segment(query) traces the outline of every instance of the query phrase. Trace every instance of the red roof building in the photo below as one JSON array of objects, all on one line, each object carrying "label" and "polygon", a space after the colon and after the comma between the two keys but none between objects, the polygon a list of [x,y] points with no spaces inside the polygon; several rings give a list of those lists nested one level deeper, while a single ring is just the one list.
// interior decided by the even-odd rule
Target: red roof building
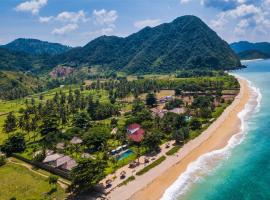
[{"label": "red roof building", "polygon": [[129,125],[127,128],[127,130],[128,138],[135,142],[141,142],[143,139],[143,135],[144,137],[145,132],[141,127],[139,124],[134,123],[134,124]]}]

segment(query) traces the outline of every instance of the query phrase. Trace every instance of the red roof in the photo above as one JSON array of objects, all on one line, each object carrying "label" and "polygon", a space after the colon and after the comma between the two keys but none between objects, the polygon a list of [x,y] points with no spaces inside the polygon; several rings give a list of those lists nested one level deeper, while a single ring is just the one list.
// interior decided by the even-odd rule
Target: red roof
[{"label": "red roof", "polygon": [[135,123],[131,124],[126,128],[129,130],[138,129],[136,128],[141,128],[141,126],[139,124]]},{"label": "red roof", "polygon": [[143,138],[145,131],[142,129],[140,129],[138,130],[132,134],[130,134],[129,133],[128,138],[136,142],[141,142]]}]

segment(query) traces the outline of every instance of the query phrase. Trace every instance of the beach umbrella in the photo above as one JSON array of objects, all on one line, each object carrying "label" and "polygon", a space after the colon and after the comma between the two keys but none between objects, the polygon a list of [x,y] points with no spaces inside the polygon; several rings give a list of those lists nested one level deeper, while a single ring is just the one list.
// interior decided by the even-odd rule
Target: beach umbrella
[{"label": "beach umbrella", "polygon": [[126,171],[121,171],[120,175],[123,176],[127,175],[126,174]]},{"label": "beach umbrella", "polygon": [[124,172],[123,170],[120,174],[120,178],[123,179],[121,178],[125,178],[126,174],[125,170]]}]

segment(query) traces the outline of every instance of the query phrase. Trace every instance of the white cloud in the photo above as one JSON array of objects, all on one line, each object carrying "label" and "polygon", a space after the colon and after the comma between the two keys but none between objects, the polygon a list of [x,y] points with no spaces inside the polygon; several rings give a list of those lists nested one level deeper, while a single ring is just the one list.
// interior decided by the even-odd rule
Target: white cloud
[{"label": "white cloud", "polygon": [[211,26],[216,30],[227,31],[231,25],[233,31],[231,31],[230,37],[238,38],[241,37],[245,37],[245,38],[253,36],[257,37],[260,34],[268,35],[270,24],[269,8],[265,5],[270,2],[270,0],[261,1],[261,4],[247,4],[245,0],[238,0],[237,2],[239,5],[234,8],[227,10],[223,11],[217,15],[216,19],[211,21]]},{"label": "white cloud", "polygon": [[93,12],[93,16],[96,24],[103,25],[114,25],[114,24],[116,21],[118,17],[117,11],[113,10],[108,11],[104,9],[100,9],[102,10],[94,10]]},{"label": "white cloud", "polygon": [[145,19],[147,20],[136,21],[134,24],[135,27],[138,28],[143,28],[147,26],[153,27],[158,25],[162,22],[161,21],[160,19]]},{"label": "white cloud", "polygon": [[47,23],[53,20],[54,17],[53,16],[50,16],[46,17],[39,17],[39,22],[42,23]]},{"label": "white cloud", "polygon": [[86,16],[86,13],[82,10],[81,10],[77,12],[67,12],[67,11],[59,13],[56,18],[56,20],[66,22],[72,22],[76,23],[80,21],[85,22],[88,20]]},{"label": "white cloud", "polygon": [[59,35],[65,35],[65,34],[76,30],[77,28],[78,30],[78,25],[76,24],[68,24],[64,26],[59,28],[55,28],[52,32],[52,34]]},{"label": "white cloud", "polygon": [[93,31],[85,33],[84,35],[87,34],[92,36],[95,35],[95,36],[106,35],[110,34],[114,31],[116,27],[114,23],[115,23],[118,17],[117,11],[113,10],[108,11],[104,9],[100,9],[102,10],[94,10],[92,14],[92,17],[87,14],[84,10],[80,10],[76,12],[71,12],[65,11],[60,13],[55,16],[49,16],[39,17],[39,22],[42,23],[54,22],[56,24],[60,22],[61,22],[62,26],[62,27],[55,28],[51,33],[57,35],[64,35],[77,29],[78,29],[81,24],[87,22],[91,21],[94,25],[98,25],[98,30]]},{"label": "white cloud", "polygon": [[235,28],[235,33],[239,35],[244,34],[245,34],[245,30],[249,25],[249,21],[246,19],[242,19],[237,25]]},{"label": "white cloud", "polygon": [[180,0],[181,5],[182,4],[186,4],[192,1],[193,0]]},{"label": "white cloud", "polygon": [[225,28],[225,26],[228,22],[228,21],[224,13],[223,12],[219,14],[217,18],[218,19],[212,20],[210,22],[210,26],[215,29],[217,30],[221,30],[221,29]]},{"label": "white cloud", "polygon": [[241,17],[249,16],[253,15],[260,14],[260,12],[262,12],[260,8],[253,5],[248,5],[242,4],[244,5],[241,5],[232,10],[227,11],[227,13],[226,14],[234,18]]},{"label": "white cloud", "polygon": [[65,11],[60,13],[56,16],[40,17],[39,20],[41,23],[45,23],[49,22],[53,20],[55,21],[59,21],[69,23],[87,22],[89,19],[87,17],[87,13],[82,10],[81,10],[77,12],[71,12]]},{"label": "white cloud", "polygon": [[15,10],[18,11],[26,12],[30,12],[34,15],[38,14],[41,8],[43,7],[47,4],[47,0],[29,0],[31,1],[26,1],[16,6]]}]

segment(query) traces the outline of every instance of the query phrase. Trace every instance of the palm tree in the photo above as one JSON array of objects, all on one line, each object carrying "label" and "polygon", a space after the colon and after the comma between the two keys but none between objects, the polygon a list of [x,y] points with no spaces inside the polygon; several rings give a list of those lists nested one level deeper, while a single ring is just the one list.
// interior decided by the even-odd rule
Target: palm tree
[{"label": "palm tree", "polygon": [[48,178],[48,180],[49,184],[53,186],[53,188],[56,188],[56,185],[58,181],[58,176],[52,175],[51,174]]}]

